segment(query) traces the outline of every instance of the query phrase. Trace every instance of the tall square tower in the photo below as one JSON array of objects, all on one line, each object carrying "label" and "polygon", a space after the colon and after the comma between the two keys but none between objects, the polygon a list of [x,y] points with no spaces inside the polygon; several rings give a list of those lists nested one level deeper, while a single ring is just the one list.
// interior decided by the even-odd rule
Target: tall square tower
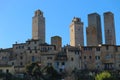
[{"label": "tall square tower", "polygon": [[73,46],[81,46],[79,45],[84,46],[84,41],[83,28],[83,21],[82,23],[80,18],[78,18],[74,17],[70,26],[70,45]]},{"label": "tall square tower", "polygon": [[36,11],[35,12],[35,13],[33,17],[32,18],[32,39],[34,39],[37,40],[35,39],[40,40],[40,43],[45,43],[45,19],[43,15],[43,12],[39,10],[38,10]]},{"label": "tall square tower", "polygon": [[102,44],[102,35],[101,26],[101,22],[100,15],[97,13],[91,13],[93,14],[88,14],[88,26],[86,30],[87,34],[86,32],[87,36],[87,45],[90,46],[95,46],[101,44]]},{"label": "tall square tower", "polygon": [[104,15],[104,23],[105,37],[105,43],[108,44],[112,45],[116,45],[116,40],[115,31],[114,18],[114,14],[111,12],[105,12]]}]

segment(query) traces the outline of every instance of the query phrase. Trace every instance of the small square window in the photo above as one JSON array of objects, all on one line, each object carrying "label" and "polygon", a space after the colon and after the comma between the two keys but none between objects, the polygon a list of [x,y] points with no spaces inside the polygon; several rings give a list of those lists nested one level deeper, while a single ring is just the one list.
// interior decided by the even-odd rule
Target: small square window
[{"label": "small square window", "polygon": [[20,62],[20,65],[23,66],[23,64],[24,63]]},{"label": "small square window", "polygon": [[65,62],[62,62],[62,65],[65,65]]},{"label": "small square window", "polygon": [[73,61],[74,60],[72,56],[71,61]]},{"label": "small square window", "polygon": [[106,50],[110,49],[109,48],[109,46],[106,46]]},{"label": "small square window", "polygon": [[96,51],[100,51],[100,47],[98,47],[97,46]]},{"label": "small square window", "polygon": [[93,57],[89,56],[89,60],[90,59]]}]

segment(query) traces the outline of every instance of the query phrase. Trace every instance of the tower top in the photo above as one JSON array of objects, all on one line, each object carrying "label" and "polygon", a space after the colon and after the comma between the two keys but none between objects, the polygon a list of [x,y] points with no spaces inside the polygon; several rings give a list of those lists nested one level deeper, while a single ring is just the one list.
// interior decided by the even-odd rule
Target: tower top
[{"label": "tower top", "polygon": [[77,17],[74,17],[72,21],[73,22],[81,22],[81,19]]},{"label": "tower top", "polygon": [[38,9],[38,10],[35,11],[34,16],[43,16],[43,12],[42,11]]},{"label": "tower top", "polygon": [[109,11],[107,12],[105,12],[104,15],[113,15],[113,13]]},{"label": "tower top", "polygon": [[88,14],[88,16],[96,15],[100,15],[96,12]]}]

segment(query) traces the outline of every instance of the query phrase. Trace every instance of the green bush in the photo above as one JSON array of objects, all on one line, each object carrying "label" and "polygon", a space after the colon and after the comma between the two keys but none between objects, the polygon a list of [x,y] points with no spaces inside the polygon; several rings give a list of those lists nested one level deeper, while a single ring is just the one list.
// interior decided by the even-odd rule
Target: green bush
[{"label": "green bush", "polygon": [[113,79],[110,73],[106,71],[103,72],[96,75],[95,80],[113,80]]}]

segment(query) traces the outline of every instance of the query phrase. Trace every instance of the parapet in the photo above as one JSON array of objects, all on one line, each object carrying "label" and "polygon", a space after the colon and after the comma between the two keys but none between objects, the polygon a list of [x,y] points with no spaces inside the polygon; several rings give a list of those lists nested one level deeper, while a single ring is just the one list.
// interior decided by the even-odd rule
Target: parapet
[{"label": "parapet", "polygon": [[43,16],[43,12],[40,10],[36,10],[35,12],[35,16]]},{"label": "parapet", "polygon": [[74,17],[72,21],[73,22],[81,22],[81,19],[77,17]]}]

